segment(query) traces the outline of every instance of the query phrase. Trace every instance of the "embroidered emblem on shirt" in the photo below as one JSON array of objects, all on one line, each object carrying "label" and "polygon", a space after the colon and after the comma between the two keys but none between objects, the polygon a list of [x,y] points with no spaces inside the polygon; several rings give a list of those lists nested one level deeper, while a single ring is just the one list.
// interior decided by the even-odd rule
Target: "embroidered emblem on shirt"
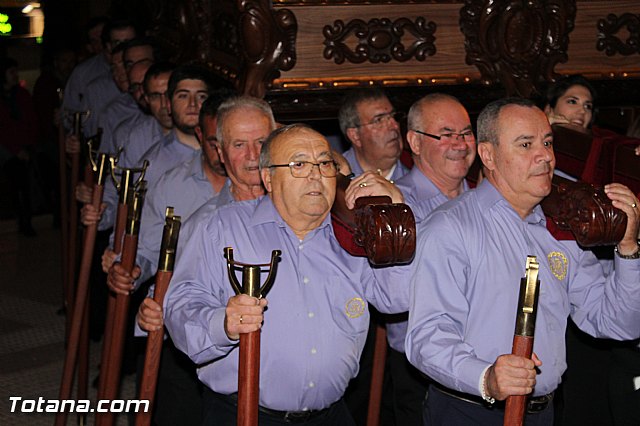
[{"label": "embroidered emblem on shirt", "polygon": [[363,299],[358,297],[356,297],[349,300],[346,304],[345,309],[346,313],[349,318],[358,318],[364,314],[366,305]]},{"label": "embroidered emblem on shirt", "polygon": [[548,260],[551,271],[556,278],[562,280],[567,276],[568,261],[566,257],[563,253],[554,251],[548,254]]}]

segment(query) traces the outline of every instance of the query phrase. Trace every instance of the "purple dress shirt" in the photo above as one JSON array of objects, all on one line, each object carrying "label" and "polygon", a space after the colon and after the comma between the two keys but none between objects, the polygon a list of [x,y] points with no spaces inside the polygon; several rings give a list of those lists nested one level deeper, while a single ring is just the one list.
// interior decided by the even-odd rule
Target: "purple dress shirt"
[{"label": "purple dress shirt", "polygon": [[538,205],[524,221],[489,181],[485,180],[476,188],[439,207],[418,228],[417,250],[411,282],[411,304],[405,349],[411,363],[441,384],[462,392],[480,395],[480,375],[499,355],[511,353],[520,280],[524,275],[527,255],[535,255],[539,264],[540,295],[537,315],[534,351],[543,363],[533,395],[548,394],[556,389],[566,368],[565,333],[568,315],[584,331],[594,336],[618,339],[632,339],[640,336],[640,260],[615,259],[615,272],[606,278],[601,265],[591,252],[580,249],[574,241],[556,241],[548,231],[542,209]]},{"label": "purple dress shirt", "polygon": [[407,310],[408,281],[399,278],[402,268],[372,269],[366,259],[351,256],[341,248],[334,235],[329,216],[301,241],[283,220],[268,197],[236,203],[218,209],[211,215],[203,208],[192,216],[186,224],[188,238],[180,249],[172,282],[165,300],[165,323],[175,345],[199,365],[198,373],[200,380],[215,392],[230,394],[237,392],[238,372],[238,341],[229,340],[224,331],[225,306],[234,293],[228,279],[223,247],[233,247],[235,260],[247,263],[268,263],[272,250],[279,249],[282,253],[273,287],[266,297],[269,301],[261,333],[260,405],[271,409],[294,411],[324,409],[341,398],[349,381],[358,372],[358,362],[365,340],[369,323],[368,300],[383,312],[397,312]]}]

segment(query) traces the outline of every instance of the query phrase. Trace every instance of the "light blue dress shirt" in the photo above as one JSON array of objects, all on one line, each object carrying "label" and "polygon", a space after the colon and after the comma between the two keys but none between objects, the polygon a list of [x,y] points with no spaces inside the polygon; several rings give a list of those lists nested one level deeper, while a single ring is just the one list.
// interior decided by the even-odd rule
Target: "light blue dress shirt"
[{"label": "light blue dress shirt", "polygon": [[[202,155],[198,154],[193,156],[191,160],[168,171],[148,190],[142,213],[138,243],[137,262],[141,269],[141,276],[135,283],[142,283],[154,275],[157,270],[165,216],[166,207],[170,206],[174,207],[174,214],[181,217],[182,224],[199,208],[217,195],[205,174],[202,164]],[[228,192],[229,179],[224,187]]]},{"label": "light blue dress shirt", "polygon": [[[403,194],[406,203],[412,210],[417,224],[423,221],[436,208],[449,200],[449,198],[441,192],[431,180],[427,177],[415,166],[409,173],[398,180],[396,184]],[[407,327],[407,321],[397,318],[393,321],[386,322],[387,336],[389,344],[394,350],[404,353],[404,345]],[[463,192],[469,189],[466,181],[463,181]]]},{"label": "light blue dress shirt", "polygon": [[110,66],[103,54],[97,54],[87,59],[76,66],[73,70],[65,86],[62,106],[64,111],[70,113],[81,111],[86,111],[86,98],[85,93],[89,84],[98,78],[107,76],[111,78],[110,70]]},{"label": "light blue dress shirt", "polygon": [[85,136],[89,137],[95,135],[99,126],[99,119],[103,109],[122,94],[116,85],[110,73],[101,77],[95,79],[85,87],[84,92],[83,105],[83,110],[90,111],[89,117],[84,121],[83,127]]},{"label": "light blue dress shirt", "polygon": [[268,263],[273,249],[282,251],[273,287],[267,297],[269,303],[264,315],[261,340],[260,379],[260,405],[273,409],[293,411],[324,409],[341,398],[350,379],[356,375],[369,323],[368,300],[383,312],[400,312],[406,310],[408,301],[408,280],[401,278],[403,268],[372,269],[365,258],[351,256],[342,249],[335,237],[329,216],[301,241],[280,216],[269,197],[236,203],[218,209],[211,215],[205,207],[193,215],[185,225],[188,237],[180,249],[171,285],[165,299],[165,323],[175,345],[199,365],[198,373],[200,380],[215,392],[230,394],[237,392],[238,376],[238,341],[230,341],[224,331],[225,308],[229,298],[234,296],[227,274],[223,247],[233,247],[235,260],[247,263]]},{"label": "light blue dress shirt", "polygon": [[115,131],[122,123],[131,122],[144,116],[144,112],[140,108],[130,94],[126,93],[122,93],[109,103],[99,112],[98,121],[97,125],[103,129],[101,147],[99,151],[109,153],[116,153],[119,147],[123,145],[123,141],[117,141]]},{"label": "light blue dress shirt", "polygon": [[[152,187],[165,172],[191,159],[201,151],[193,148],[180,142],[177,138],[174,130],[163,137],[161,141],[151,147],[151,149],[144,154],[138,165],[132,167],[141,167],[144,160],[148,160],[149,164],[144,177],[147,182],[147,188]],[[114,226],[118,202],[118,192],[110,190],[105,192],[104,201],[107,205],[100,222],[99,229],[107,229]]]},{"label": "light blue dress shirt", "polygon": [[558,241],[547,231],[544,213],[539,206],[523,221],[491,183],[485,180],[474,190],[469,191],[436,209],[417,229],[417,250],[411,282],[411,304],[405,349],[410,362],[438,382],[452,389],[478,395],[481,373],[501,355],[511,353],[518,299],[520,279],[524,276],[527,255],[535,255],[539,264],[540,294],[537,315],[534,351],[543,363],[533,395],[544,395],[556,389],[566,368],[565,331],[569,314],[582,330],[594,336],[618,339],[632,339],[640,336],[640,260],[615,259],[615,272],[606,278],[601,265],[591,252],[580,249],[574,241]]}]

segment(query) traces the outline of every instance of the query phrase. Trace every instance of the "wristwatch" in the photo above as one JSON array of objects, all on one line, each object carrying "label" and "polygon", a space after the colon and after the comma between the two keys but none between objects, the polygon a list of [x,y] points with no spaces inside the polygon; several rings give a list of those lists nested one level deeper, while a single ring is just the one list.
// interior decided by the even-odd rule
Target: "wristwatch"
[{"label": "wristwatch", "polygon": [[615,246],[615,252],[617,256],[623,259],[632,259],[630,260],[636,259],[640,259],[640,240],[638,240],[637,245],[637,250],[634,254],[630,255],[625,255],[620,253],[618,249],[618,245]]}]

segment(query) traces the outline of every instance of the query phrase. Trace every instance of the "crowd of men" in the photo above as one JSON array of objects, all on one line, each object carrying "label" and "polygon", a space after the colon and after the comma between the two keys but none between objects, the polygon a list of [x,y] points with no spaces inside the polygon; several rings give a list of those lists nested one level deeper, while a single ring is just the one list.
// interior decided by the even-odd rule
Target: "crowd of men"
[{"label": "crowd of men", "polygon": [[[94,111],[84,126],[87,134],[103,129],[101,151],[114,154],[121,149],[119,167],[140,167],[146,161],[147,188],[135,268],[127,272],[113,249],[113,228],[118,200],[116,190],[108,184],[102,208],[92,208],[90,187],[78,186],[84,225],[98,223],[104,234],[100,264],[112,293],[142,293],[136,320],[136,333],[167,329],[153,420],[157,424],[236,424],[239,335],[262,330],[259,424],[363,425],[362,399],[350,396],[349,384],[365,368],[361,358],[369,332],[378,322],[386,325],[390,349],[384,406],[390,411],[383,424],[482,425],[502,424],[506,397],[529,394],[525,424],[553,425],[554,395],[565,369],[565,331],[568,317],[590,335],[628,341],[640,337],[639,199],[625,185],[607,184],[605,193],[628,218],[624,238],[616,245],[612,272],[607,274],[596,257],[570,240],[557,241],[548,230],[540,203],[550,191],[554,168],[553,134],[545,113],[528,100],[509,98],[491,102],[479,115],[476,134],[466,108],[450,94],[434,93],[417,100],[408,111],[406,135],[401,133],[400,116],[384,92],[376,89],[355,90],[346,95],[338,115],[341,132],[352,144],[343,157],[332,149],[325,136],[305,124],[278,125],[267,101],[240,95],[199,65],[165,63],[156,46],[125,21],[109,21],[102,31],[103,51],[75,68],[65,90],[65,109]],[[385,195],[410,206],[417,222],[417,251],[411,264],[373,268],[366,258],[351,256],[339,245],[330,222],[338,173],[353,177],[345,196],[350,207],[360,196]],[[519,285],[528,254],[538,257],[541,287],[533,358],[510,355]],[[222,249],[232,246],[240,262],[266,264],[273,250],[281,250],[274,286],[265,299],[233,294]],[[146,294],[156,272],[166,206],[183,218],[175,270],[163,307]],[[477,154],[483,162],[484,179],[472,190],[465,179]],[[412,153],[412,169],[400,161],[405,139]],[[80,142],[71,134],[67,139],[68,152],[77,152]]]}]

